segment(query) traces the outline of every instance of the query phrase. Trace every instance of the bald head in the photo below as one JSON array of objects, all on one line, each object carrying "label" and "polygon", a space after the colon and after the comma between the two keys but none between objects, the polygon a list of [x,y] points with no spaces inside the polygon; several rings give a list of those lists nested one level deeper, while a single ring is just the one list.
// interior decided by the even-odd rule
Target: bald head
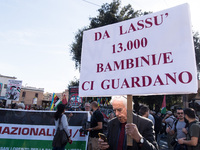
[{"label": "bald head", "polygon": [[91,107],[96,108],[98,108],[98,103],[95,101],[94,100],[91,104]]}]

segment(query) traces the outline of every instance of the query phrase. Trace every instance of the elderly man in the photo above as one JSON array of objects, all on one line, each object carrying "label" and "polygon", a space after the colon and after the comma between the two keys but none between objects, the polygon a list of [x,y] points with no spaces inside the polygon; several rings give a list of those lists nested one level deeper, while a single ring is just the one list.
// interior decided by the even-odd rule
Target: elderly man
[{"label": "elderly man", "polygon": [[85,107],[84,105],[85,108],[85,111],[90,111],[91,110],[90,107],[90,103],[86,102],[88,103],[85,103]]},{"label": "elderly man", "polygon": [[[108,142],[104,142],[103,140],[99,139],[99,149],[120,150],[157,150],[158,148],[157,144],[155,140],[155,136],[153,128],[153,122],[148,119],[137,115],[133,113],[133,123],[127,123],[127,98],[123,96],[113,96],[111,102],[113,109],[114,113],[115,111],[116,117],[109,122],[108,127],[108,133],[107,138]],[[126,146],[127,140],[125,135],[129,135],[133,140],[133,146]]]}]

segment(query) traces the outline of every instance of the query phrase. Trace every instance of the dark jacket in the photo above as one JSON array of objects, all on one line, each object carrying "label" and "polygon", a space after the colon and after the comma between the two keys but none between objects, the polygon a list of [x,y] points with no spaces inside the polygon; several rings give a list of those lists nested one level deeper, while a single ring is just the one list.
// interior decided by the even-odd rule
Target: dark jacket
[{"label": "dark jacket", "polygon": [[[136,124],[138,129],[140,133],[144,138],[144,142],[141,147],[133,140],[133,146],[131,147],[126,147],[127,150],[158,150],[158,146],[155,140],[155,134],[153,128],[153,123],[149,119],[133,114],[133,123]],[[118,138],[120,130],[120,123],[118,119],[116,118],[115,118],[109,122],[108,127],[108,136],[107,136],[109,147],[110,145],[109,150],[117,150]]]}]

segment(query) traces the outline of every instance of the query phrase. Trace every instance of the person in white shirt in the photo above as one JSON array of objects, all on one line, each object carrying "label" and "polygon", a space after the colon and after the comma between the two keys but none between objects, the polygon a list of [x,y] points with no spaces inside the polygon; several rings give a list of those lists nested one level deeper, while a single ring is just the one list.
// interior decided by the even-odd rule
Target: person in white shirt
[{"label": "person in white shirt", "polygon": [[[70,136],[70,134],[68,130],[68,123],[66,115],[64,114],[65,110],[65,105],[61,104],[59,104],[57,108],[57,110],[54,116],[55,121],[56,131],[57,131],[59,125],[60,130],[63,130],[64,129],[69,138],[69,143],[70,143],[72,142]],[[63,147],[53,147],[53,150],[63,150],[65,149],[65,145],[61,146]]]}]

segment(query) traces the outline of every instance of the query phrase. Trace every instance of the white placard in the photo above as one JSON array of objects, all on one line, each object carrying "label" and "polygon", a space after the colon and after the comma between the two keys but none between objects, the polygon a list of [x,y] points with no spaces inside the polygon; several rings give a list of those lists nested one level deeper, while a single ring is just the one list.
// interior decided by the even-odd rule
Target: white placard
[{"label": "white placard", "polygon": [[19,101],[20,93],[21,91],[22,81],[18,80],[8,80],[7,88],[6,93],[6,98],[9,100]]},{"label": "white placard", "polygon": [[93,96],[131,95],[147,95],[170,94],[180,94],[197,93],[197,78],[195,54],[194,49],[191,26],[189,8],[189,4],[184,4],[158,12],[110,25],[85,31],[83,35],[83,39],[81,68],[79,92],[80,97]]}]

